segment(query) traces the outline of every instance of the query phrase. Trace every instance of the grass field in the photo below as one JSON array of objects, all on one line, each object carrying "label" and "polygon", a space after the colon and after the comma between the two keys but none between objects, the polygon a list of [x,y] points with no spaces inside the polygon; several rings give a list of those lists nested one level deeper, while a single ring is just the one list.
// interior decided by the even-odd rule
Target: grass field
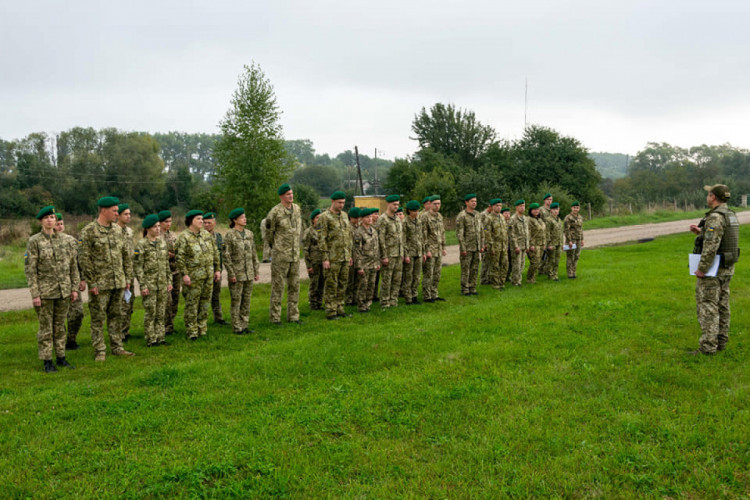
[{"label": "grass field", "polygon": [[[686,256],[693,243],[688,234],[632,246],[609,247],[584,251],[577,279],[497,291],[482,286],[478,298],[458,295],[458,266],[444,268],[441,292],[448,302],[372,312],[332,323],[309,311],[303,294],[303,326],[271,327],[267,322],[268,286],[255,287],[251,317],[254,336],[234,337],[228,327],[211,327],[208,339],[189,344],[180,334],[169,338],[169,347],[145,349],[142,337],[142,310],[136,309],[133,320],[135,337],[127,345],[138,354],[132,359],[113,358],[95,365],[86,323],[81,337],[82,349],[68,354],[76,369],[45,375],[36,356],[34,312],[28,311],[0,314],[0,483],[6,497],[228,497],[483,498],[512,497],[685,498],[746,497],[750,491],[750,379],[748,369],[750,309],[746,265],[741,260],[732,288],[733,326],[728,350],[714,357],[690,357],[685,351],[696,348],[699,332],[694,310],[694,280],[687,276]],[[750,235],[745,231],[741,246],[750,246]]]},{"label": "grass field", "polygon": [[14,245],[0,245],[0,289],[23,288],[28,286],[24,272],[24,261],[25,245]]}]

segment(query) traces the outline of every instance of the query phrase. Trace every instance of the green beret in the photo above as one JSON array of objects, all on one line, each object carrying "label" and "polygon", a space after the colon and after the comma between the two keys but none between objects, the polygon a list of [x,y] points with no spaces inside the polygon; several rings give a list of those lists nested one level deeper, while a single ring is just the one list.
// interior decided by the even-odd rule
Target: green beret
[{"label": "green beret", "polygon": [[371,210],[371,214],[375,213],[379,213],[379,208],[372,208]]},{"label": "green beret", "polygon": [[578,201],[574,201],[571,205],[571,207],[574,206],[580,206],[580,203]]},{"label": "green beret", "polygon": [[279,196],[284,194],[292,189],[290,185],[285,183],[278,188],[278,192],[277,190]]},{"label": "green beret", "polygon": [[529,210],[538,209],[540,208],[540,205],[537,203],[533,203],[528,206]]},{"label": "green beret", "polygon": [[103,197],[98,200],[97,203],[98,206],[104,208],[108,208],[119,204],[119,200],[117,197],[107,196],[108,197]]},{"label": "green beret", "polygon": [[441,199],[440,195],[436,194],[431,196],[431,201],[437,201],[441,200]]},{"label": "green beret", "polygon": [[337,200],[344,199],[346,198],[346,194],[344,192],[340,191],[335,191],[330,197],[331,200]]},{"label": "green beret", "polygon": [[44,217],[50,214],[55,214],[55,210],[54,206],[45,206],[40,210],[36,216],[36,219],[40,220]]},{"label": "green beret", "polygon": [[63,219],[63,217],[61,213],[57,212],[56,214],[55,212],[56,218],[59,221]]},{"label": "green beret", "polygon": [[167,219],[172,217],[171,211],[167,210],[163,210],[158,213],[158,218],[160,223],[161,222]]},{"label": "green beret", "polygon": [[550,209],[559,208],[559,203],[557,202],[553,202],[552,204],[551,202]]},{"label": "green beret", "polygon": [[215,219],[216,217],[216,213],[212,212],[206,212],[203,217],[205,219],[203,220],[211,219]]},{"label": "green beret", "polygon": [[491,199],[489,203],[490,205],[491,206],[497,204],[502,203],[502,199],[500,198],[493,198],[495,199]]},{"label": "green beret", "polygon": [[386,196],[385,202],[386,201],[388,203],[396,202],[400,200],[400,196],[396,194]]},{"label": "green beret", "polygon": [[522,204],[525,204],[525,200],[523,199],[518,199],[514,204],[514,206],[518,206]]},{"label": "green beret", "polygon": [[228,217],[230,220],[238,218],[240,216],[245,213],[245,212],[244,208],[235,208],[229,213]]},{"label": "green beret", "polygon": [[187,212],[185,216],[186,219],[191,219],[197,216],[202,216],[203,214],[203,212],[199,210],[191,210]]},{"label": "green beret", "polygon": [[145,217],[142,222],[142,228],[147,229],[153,226],[158,222],[159,222],[159,216],[156,214],[150,214]]},{"label": "green beret", "polygon": [[310,215],[310,220],[312,220],[321,213],[321,209],[317,208],[315,210],[314,209]]},{"label": "green beret", "polygon": [[547,200],[545,199],[550,198],[552,197],[552,194],[550,193],[548,193],[544,195],[543,200]]},{"label": "green beret", "polygon": [[370,208],[360,208],[360,210],[359,217],[362,218],[369,216],[372,212]]},{"label": "green beret", "polygon": [[420,209],[420,205],[418,201],[414,200],[410,200],[406,205],[406,209],[409,211],[415,211]]},{"label": "green beret", "polygon": [[432,201],[431,196],[426,196],[422,201],[421,203],[424,204]]},{"label": "green beret", "polygon": [[506,207],[505,207],[501,209],[501,213],[508,212],[510,211],[510,209]]},{"label": "green beret", "polygon": [[361,216],[360,213],[360,208],[357,207],[353,207],[349,210],[348,214],[349,218],[358,218]]},{"label": "green beret", "polygon": [[403,212],[403,207],[398,207],[396,211],[396,213]]},{"label": "green beret", "polygon": [[477,197],[477,195],[473,193],[465,195],[463,199],[464,201],[468,201],[472,199]]},{"label": "green beret", "polygon": [[121,213],[128,209],[129,209],[129,204],[125,203],[123,203],[118,205],[118,212]]}]

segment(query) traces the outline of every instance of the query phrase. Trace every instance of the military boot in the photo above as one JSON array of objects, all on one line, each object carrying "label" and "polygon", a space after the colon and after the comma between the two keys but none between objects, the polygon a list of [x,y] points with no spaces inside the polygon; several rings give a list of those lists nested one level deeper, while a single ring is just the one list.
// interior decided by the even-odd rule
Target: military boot
[{"label": "military boot", "polygon": [[56,362],[58,366],[65,367],[72,369],[76,368],[73,366],[67,361],[65,357],[57,357]]},{"label": "military boot", "polygon": [[76,350],[80,347],[79,346],[75,340],[68,340],[66,344],[66,350]]},{"label": "military boot", "polygon": [[44,371],[47,373],[57,372],[57,370],[52,361],[53,360],[44,360]]}]

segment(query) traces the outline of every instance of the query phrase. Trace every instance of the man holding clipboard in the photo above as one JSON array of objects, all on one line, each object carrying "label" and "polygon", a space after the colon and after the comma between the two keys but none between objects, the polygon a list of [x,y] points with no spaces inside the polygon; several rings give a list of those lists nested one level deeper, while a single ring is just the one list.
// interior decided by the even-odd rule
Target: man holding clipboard
[{"label": "man holding clipboard", "polygon": [[730,192],[726,185],[719,184],[703,187],[707,192],[707,204],[710,209],[698,225],[691,225],[690,230],[697,235],[693,254],[700,254],[700,259],[694,273],[697,278],[696,291],[697,316],[702,330],[699,349],[690,353],[710,355],[725,349],[728,339],[730,322],[729,285],[734,272],[734,264],[739,258],[739,223],[735,213],[728,208],[727,203],[730,198]]}]

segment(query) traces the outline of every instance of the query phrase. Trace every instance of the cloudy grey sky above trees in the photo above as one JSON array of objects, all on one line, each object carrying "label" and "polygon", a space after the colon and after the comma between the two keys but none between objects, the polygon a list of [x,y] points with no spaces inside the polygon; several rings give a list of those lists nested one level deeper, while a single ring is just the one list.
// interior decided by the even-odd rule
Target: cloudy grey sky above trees
[{"label": "cloudy grey sky above trees", "polygon": [[574,137],[593,151],[635,153],[651,140],[685,146],[726,143],[750,148],[750,73],[745,60],[750,48],[750,2],[737,0],[695,1],[474,0],[454,1],[255,1],[223,0],[207,2],[178,0],[114,2],[73,0],[66,2],[0,0],[0,138],[15,139],[36,131],[57,132],[75,126],[109,127],[152,132],[172,130],[217,133],[244,64],[258,63],[275,87],[287,139],[310,138],[319,152],[337,153],[356,146],[371,156],[375,147],[388,158],[410,154],[418,148],[409,138],[411,122],[419,110],[440,101],[473,110],[481,122],[496,128],[499,138],[518,139],[524,128],[524,85],[528,79],[527,122],[547,126]]}]

